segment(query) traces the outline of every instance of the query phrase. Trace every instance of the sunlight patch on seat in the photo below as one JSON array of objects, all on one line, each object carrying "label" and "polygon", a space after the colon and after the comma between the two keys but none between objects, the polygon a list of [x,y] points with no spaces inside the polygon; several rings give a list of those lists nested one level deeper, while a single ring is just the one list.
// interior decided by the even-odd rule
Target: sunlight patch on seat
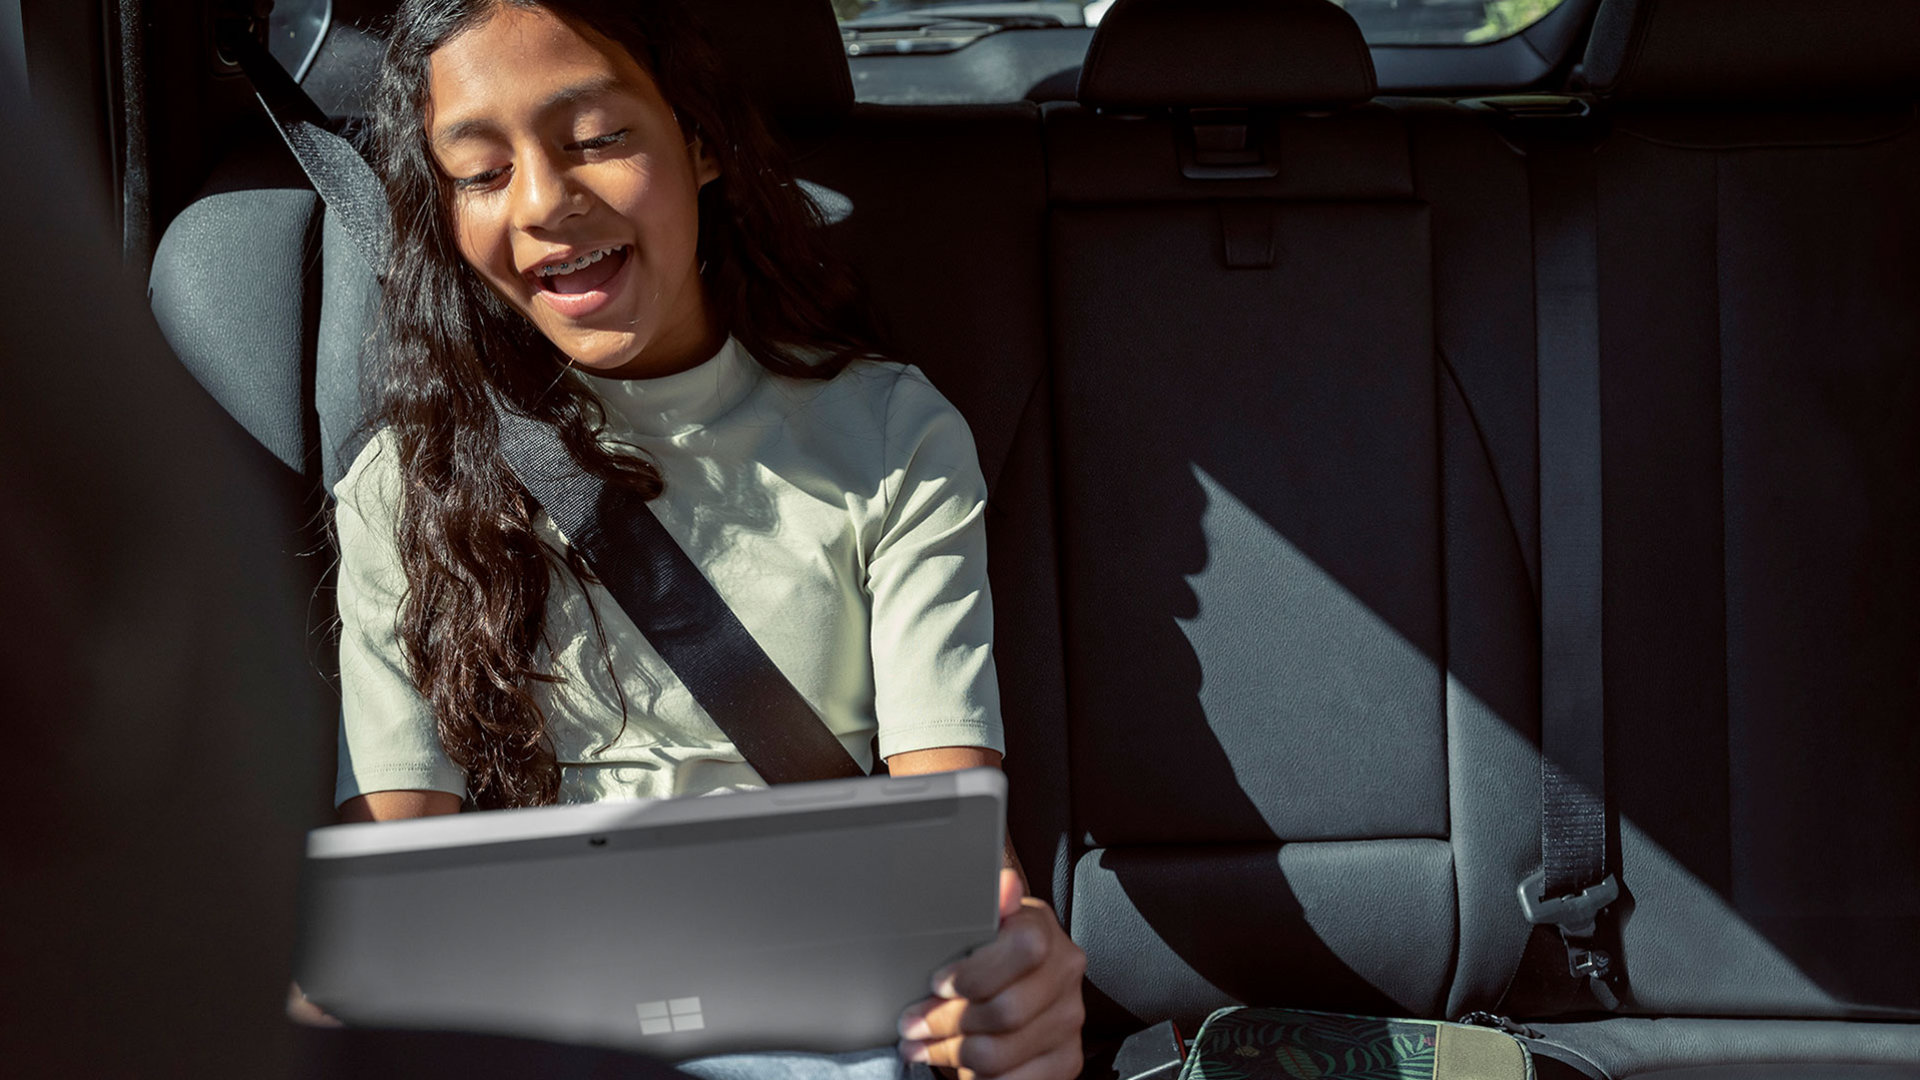
[{"label": "sunlight patch on seat", "polygon": [[[1443,680],[1433,660],[1197,464],[1193,471],[1207,499],[1200,524],[1208,554],[1204,568],[1185,577],[1198,603],[1195,617],[1176,619],[1202,665],[1199,697],[1211,727],[1236,772],[1272,768],[1276,738],[1309,754],[1342,758],[1335,767],[1363,787],[1368,783],[1365,762],[1388,752],[1419,791],[1401,791],[1385,801],[1432,803],[1432,812],[1417,815],[1434,830],[1402,831],[1397,835],[1437,835],[1444,822]],[[1355,821],[1362,829],[1347,836],[1388,835]],[[1249,775],[1239,775],[1243,786],[1258,786]]]},{"label": "sunlight patch on seat", "polygon": [[[1631,820],[1620,820],[1624,866],[1617,868],[1632,903],[1620,906],[1623,955],[1637,1009],[1696,1012],[1704,1001],[1740,1012],[1815,1015],[1841,1012],[1842,1002],[1820,986],[1728,900]],[[1459,922],[1466,927],[1510,927],[1501,933],[1468,934],[1462,941],[1464,986],[1455,990],[1469,999],[1490,999],[1500,994],[1525,937],[1514,886],[1503,867],[1538,867],[1540,845],[1539,756],[1536,744],[1459,680],[1448,675],[1449,751],[1454,780],[1451,786],[1451,840],[1460,877]]]},{"label": "sunlight patch on seat", "polygon": [[1636,1002],[1641,1008],[1682,1010],[1697,1003],[1704,992],[1736,988],[1741,1010],[1786,1015],[1815,1015],[1834,1011],[1842,1002],[1817,984],[1722,897],[1630,820],[1620,823],[1625,865],[1621,876],[1636,903],[1623,928],[1625,958],[1634,983]]}]

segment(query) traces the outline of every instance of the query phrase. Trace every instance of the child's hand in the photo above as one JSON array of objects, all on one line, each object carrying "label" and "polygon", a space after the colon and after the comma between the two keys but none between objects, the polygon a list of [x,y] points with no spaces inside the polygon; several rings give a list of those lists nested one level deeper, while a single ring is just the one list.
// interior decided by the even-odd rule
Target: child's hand
[{"label": "child's hand", "polygon": [[1013,1080],[1073,1080],[1083,1068],[1080,1034],[1084,1018],[1080,984],[1086,965],[1085,954],[1067,935],[1046,903],[1023,895],[1017,871],[1001,870],[1000,930],[995,940],[935,975],[934,996],[912,1006],[901,1016],[902,1057],[957,1071],[961,1080],[1009,1077]]}]

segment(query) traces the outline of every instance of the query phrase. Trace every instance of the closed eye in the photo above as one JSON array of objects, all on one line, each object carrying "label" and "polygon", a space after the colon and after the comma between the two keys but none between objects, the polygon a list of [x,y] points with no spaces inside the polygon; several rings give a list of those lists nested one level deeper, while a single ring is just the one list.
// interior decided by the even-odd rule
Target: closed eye
[{"label": "closed eye", "polygon": [[458,189],[469,189],[483,187],[497,179],[505,173],[505,168],[501,167],[464,177],[454,178],[453,182]]},{"label": "closed eye", "polygon": [[624,141],[629,133],[630,129],[622,129],[605,135],[578,141],[570,145],[568,149],[578,151],[588,151],[604,149],[618,145]]},{"label": "closed eye", "polygon": [[[611,148],[624,142],[629,134],[631,129],[622,129],[608,134],[566,144],[568,152],[589,152]],[[456,187],[463,190],[483,188],[500,178],[506,171],[505,166],[464,177],[455,178],[453,182]]]}]

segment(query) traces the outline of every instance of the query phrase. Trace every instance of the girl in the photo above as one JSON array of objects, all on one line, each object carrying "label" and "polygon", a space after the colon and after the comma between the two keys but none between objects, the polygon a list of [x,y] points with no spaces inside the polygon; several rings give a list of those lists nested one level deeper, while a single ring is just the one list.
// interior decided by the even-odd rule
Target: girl
[{"label": "girl", "polygon": [[[641,493],[756,638],[863,767],[877,751],[896,775],[998,764],[1002,747],[982,535],[983,482],[966,423],[915,369],[870,358],[847,279],[822,250],[815,210],[780,166],[764,128],[729,92],[702,37],[667,3],[572,0],[407,0],[396,17],[378,89],[375,142],[395,225],[382,317],[387,356],[372,439],[336,488],[344,704],[338,798],[350,822],[604,798],[701,794],[762,784],[504,467],[490,400],[555,427],[579,468]],[[1043,903],[1027,897],[1009,850],[998,939],[932,979],[934,995],[903,1014],[898,1058],[976,1075],[1065,1080],[1079,1073],[1082,956]],[[703,1062],[714,1070],[771,1068],[771,1058]]]}]

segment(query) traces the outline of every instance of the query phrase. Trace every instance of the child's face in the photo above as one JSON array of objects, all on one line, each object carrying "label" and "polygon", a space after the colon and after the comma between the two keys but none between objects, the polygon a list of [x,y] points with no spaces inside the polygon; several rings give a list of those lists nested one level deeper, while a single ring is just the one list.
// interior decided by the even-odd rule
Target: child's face
[{"label": "child's face", "polygon": [[[714,345],[703,285],[695,266],[699,189],[718,175],[716,164],[697,141],[690,143],[653,80],[622,47],[596,35],[589,37],[548,12],[503,7],[484,22],[452,38],[432,55],[426,126],[433,158],[452,181],[452,219],[460,253],[485,281],[581,367],[602,374],[660,375],[699,362]],[[598,255],[598,261],[557,277],[538,271]]]}]

